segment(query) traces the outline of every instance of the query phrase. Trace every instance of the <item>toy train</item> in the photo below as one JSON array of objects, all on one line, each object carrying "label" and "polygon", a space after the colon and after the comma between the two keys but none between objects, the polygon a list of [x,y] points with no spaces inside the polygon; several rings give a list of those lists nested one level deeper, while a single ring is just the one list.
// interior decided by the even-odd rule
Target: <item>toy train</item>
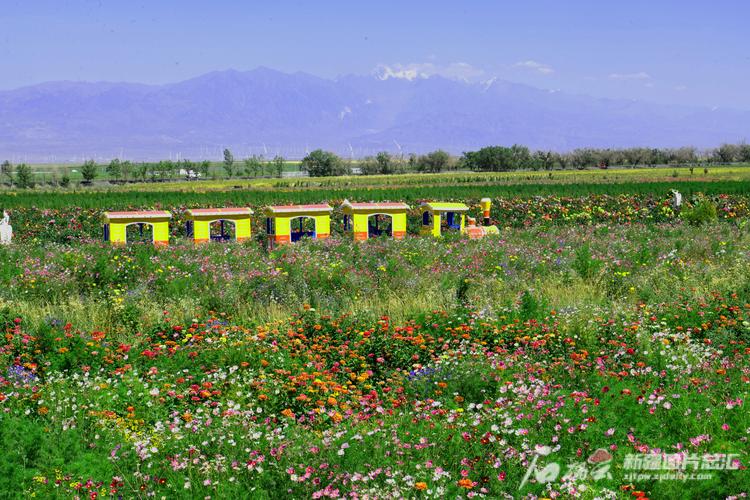
[{"label": "toy train", "polygon": [[[325,239],[331,235],[331,217],[333,208],[327,204],[269,206],[264,209],[266,232],[271,246],[292,243],[304,238]],[[341,207],[344,217],[344,230],[352,233],[354,240],[360,241],[379,236],[389,236],[395,239],[402,239],[406,234],[409,205],[399,202],[356,203],[345,200]],[[477,225],[475,219],[468,216],[469,207],[463,203],[447,202],[426,202],[421,204],[420,209],[422,220],[420,234],[440,237],[444,231],[456,231],[472,239],[499,233],[498,227],[490,225],[491,199],[483,198],[480,203],[483,213],[483,225]],[[186,234],[197,243],[213,241],[246,240],[251,237],[251,217],[254,212],[249,208],[209,208],[186,210]],[[167,211],[130,211],[126,212],[103,212],[103,239],[113,244],[125,244],[129,242],[129,229],[137,231],[138,240],[142,240],[148,229],[154,245],[169,245],[169,225],[172,215]],[[218,231],[211,229],[218,224]]]}]

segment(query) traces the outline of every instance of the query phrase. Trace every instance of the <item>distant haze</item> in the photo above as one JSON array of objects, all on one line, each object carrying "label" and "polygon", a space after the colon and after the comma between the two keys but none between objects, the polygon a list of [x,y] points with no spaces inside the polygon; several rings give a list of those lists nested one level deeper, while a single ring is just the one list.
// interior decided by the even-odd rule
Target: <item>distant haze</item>
[{"label": "distant haze", "polygon": [[360,157],[384,150],[394,153],[419,153],[440,148],[456,154],[487,145],[525,144],[531,148],[565,151],[580,147],[622,147],[633,146],[674,147],[688,145],[703,148],[750,138],[750,111],[654,104],[640,101],[593,98],[492,79],[471,81],[382,69],[377,74],[326,79],[303,73],[284,73],[263,67],[250,71],[220,70],[174,84],[52,82],[0,92],[0,160],[39,162],[64,162],[92,158],[104,160],[116,157],[134,160],[177,158],[218,159],[224,147],[230,148],[237,159],[253,154],[299,158],[311,149],[326,148],[348,157]]}]

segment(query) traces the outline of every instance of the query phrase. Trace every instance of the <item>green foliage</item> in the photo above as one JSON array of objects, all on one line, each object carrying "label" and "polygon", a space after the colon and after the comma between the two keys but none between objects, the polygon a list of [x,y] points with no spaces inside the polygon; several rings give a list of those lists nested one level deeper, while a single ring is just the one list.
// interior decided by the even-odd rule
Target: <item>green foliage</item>
[{"label": "green foliage", "polygon": [[395,163],[391,155],[387,152],[383,151],[384,152],[379,152],[376,156],[376,160],[379,169],[379,173],[385,175],[391,174],[395,172]]},{"label": "green foliage", "polygon": [[398,163],[388,152],[380,152],[374,157],[368,156],[358,163],[361,175],[387,175],[397,173]]},{"label": "green foliage", "polygon": [[280,155],[276,155],[271,161],[271,169],[277,178],[281,178],[283,173],[285,163],[285,159]]},{"label": "green foliage", "polygon": [[518,311],[521,319],[526,320],[538,317],[543,311],[547,309],[547,305],[533,294],[530,290],[526,290],[522,293],[519,305],[519,309]]},{"label": "green foliage", "polygon": [[[13,210],[14,224],[32,237],[0,250],[0,353],[1,399],[0,497],[49,498],[98,497],[266,498],[285,490],[290,498],[309,498],[324,490],[344,495],[421,498],[427,488],[442,498],[465,498],[485,487],[487,497],[524,496],[565,498],[573,484],[588,497],[615,498],[641,491],[651,498],[736,496],[750,487],[745,471],[711,471],[712,478],[699,481],[625,479],[622,462],[635,446],[692,453],[736,453],[742,465],[748,462],[746,394],[750,329],[750,264],[744,256],[750,235],[730,224],[641,223],[627,218],[635,206],[661,213],[666,194],[649,204],[633,195],[560,201],[559,197],[495,200],[502,220],[522,223],[503,225],[502,238],[489,240],[410,238],[355,243],[338,233],[326,241],[307,241],[270,251],[255,244],[195,244],[179,241],[166,249],[142,245],[112,247],[93,241],[49,239],[80,224],[99,225],[98,215],[52,209]],[[530,482],[518,491],[530,461],[542,444],[555,449],[536,464],[584,462],[598,448],[613,450],[612,479]],[[524,225],[518,211],[550,216],[587,213],[597,224]],[[365,486],[349,478],[372,473]],[[746,203],[726,196],[721,203]],[[570,281],[572,272],[588,279]]]},{"label": "green foliage", "polygon": [[420,157],[416,160],[417,166],[417,171],[424,172],[436,173],[441,172],[449,167],[451,159],[449,154],[442,150],[436,150]]},{"label": "green foliage", "polygon": [[11,162],[5,159],[0,166],[0,175],[7,178],[12,185],[13,182],[14,168]]},{"label": "green foliage", "polygon": [[334,153],[318,149],[308,154],[301,162],[301,169],[306,172],[312,177],[321,177],[343,175],[347,175],[351,173],[351,167],[345,163]]},{"label": "green foliage", "polygon": [[127,160],[120,163],[120,171],[123,179],[127,180],[133,173],[134,169],[134,165],[128,160]]},{"label": "green foliage", "polygon": [[230,150],[227,147],[223,152],[223,165],[227,178],[232,178],[234,174],[234,157]]},{"label": "green foliage", "polygon": [[590,280],[596,277],[603,266],[603,262],[594,258],[591,253],[589,245],[585,245],[578,247],[575,251],[575,256],[571,266],[583,280]]},{"label": "green foliage", "polygon": [[25,189],[34,187],[35,183],[34,179],[34,175],[31,169],[27,164],[24,163],[19,165],[16,169],[15,180],[15,185],[20,188]]},{"label": "green foliage", "polygon": [[112,180],[117,180],[121,177],[122,173],[122,163],[119,159],[115,158],[108,164],[106,168],[106,172]]},{"label": "green foliage", "polygon": [[257,177],[262,174],[263,166],[262,157],[252,155],[252,156],[244,160],[245,171],[245,175],[252,177]]},{"label": "green foliage", "polygon": [[93,181],[98,175],[98,169],[97,165],[93,159],[84,162],[80,170],[83,178],[85,182],[89,183]]},{"label": "green foliage", "polygon": [[485,147],[475,152],[465,152],[461,161],[464,167],[476,171],[509,171],[530,168],[532,163],[529,149],[524,146],[518,145],[513,145],[512,147],[494,146]]},{"label": "green foliage", "polygon": [[698,226],[713,222],[717,220],[717,206],[709,199],[702,197],[691,207],[682,210],[681,217],[689,224],[696,226]]},{"label": "green foliage", "polygon": [[198,167],[201,174],[204,178],[207,178],[209,174],[211,164],[209,160],[204,160],[202,161],[201,161]]}]

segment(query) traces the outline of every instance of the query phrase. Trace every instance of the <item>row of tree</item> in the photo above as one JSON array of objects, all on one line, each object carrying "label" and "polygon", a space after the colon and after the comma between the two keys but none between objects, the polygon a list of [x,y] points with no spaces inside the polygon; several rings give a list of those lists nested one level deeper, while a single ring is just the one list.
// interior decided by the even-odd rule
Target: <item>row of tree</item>
[{"label": "row of tree", "polygon": [[495,146],[486,147],[476,151],[464,153],[459,162],[460,167],[471,170],[482,171],[540,170],[598,167],[603,168],[614,166],[626,167],[668,165],[679,166],[722,164],[738,162],[750,162],[750,145],[743,143],[738,144],[724,144],[717,148],[700,152],[695,147],[667,148],[641,148],[605,149],[583,148],[574,150],[568,153],[558,153],[550,151],[531,151],[524,146],[516,145],[511,147]]},{"label": "row of tree", "polygon": [[245,159],[240,163],[236,162],[232,153],[229,149],[224,149],[223,154],[223,167],[227,178],[240,177],[249,177],[270,176],[281,177],[283,172],[286,161],[284,158],[278,155],[269,160],[265,160],[262,156],[254,155]]},{"label": "row of tree", "polygon": [[[432,173],[455,169],[481,171],[542,170],[621,166],[652,166],[663,165],[686,166],[750,162],[750,145],[743,142],[738,144],[724,144],[714,149],[699,152],[695,147],[669,148],[640,148],[606,149],[580,148],[567,153],[548,151],[533,151],[522,145],[485,147],[476,151],[466,152],[460,157],[453,157],[443,150],[438,150],[422,155],[395,156],[385,151],[356,161],[343,159],[334,153],[319,149],[311,152],[301,161],[301,169],[312,177],[346,175],[352,174],[355,166],[361,175],[394,174],[410,172]],[[179,178],[196,179],[200,177],[207,178],[211,175],[211,161],[193,162],[186,159],[177,161],[141,162],[137,163],[115,159],[103,167],[111,181],[161,181]],[[272,176],[281,177],[286,161],[280,155],[268,160],[255,155],[237,162],[229,149],[224,149],[222,163],[225,178]],[[6,160],[0,166],[0,175],[12,185],[23,188],[34,187],[35,175],[26,163],[15,166]],[[89,159],[79,169],[84,182],[89,184],[98,177],[101,167]],[[70,176],[65,172],[57,183],[64,187],[70,185]]]},{"label": "row of tree", "polygon": [[455,167],[456,161],[447,152],[439,150],[423,155],[412,154],[407,157],[391,155],[387,152],[381,152],[374,156],[369,156],[358,161],[344,160],[334,153],[318,149],[308,154],[301,162],[301,170],[308,173],[312,177],[343,175],[351,175],[356,167],[361,175],[384,175],[411,172],[441,172]]},{"label": "row of tree", "polygon": [[[168,160],[156,162],[132,162],[128,160],[113,159],[107,165],[99,165],[93,160],[87,160],[79,168],[82,179],[85,184],[90,184],[100,176],[102,168],[110,181],[161,181],[182,178],[192,179],[207,178],[211,175],[212,162],[205,160],[197,163],[186,159],[175,161]],[[223,166],[225,178],[272,176],[281,177],[285,163],[284,158],[277,156],[270,160],[266,160],[261,156],[253,156],[236,163],[229,149],[225,150]],[[36,176],[31,167],[25,163],[14,165],[6,160],[0,166],[0,175],[3,181],[20,188],[33,188],[36,183]],[[71,179],[68,172],[64,172],[59,179],[53,174],[54,183],[64,187],[70,186]]]},{"label": "row of tree", "polygon": [[[626,167],[667,165],[678,166],[688,166],[750,162],[750,144],[741,143],[737,144],[724,144],[717,148],[705,151],[699,151],[693,147],[669,148],[638,148],[606,149],[580,148],[567,153],[559,153],[551,151],[532,151],[523,145],[485,147],[476,151],[466,152],[459,158],[452,157],[444,151],[438,150],[424,155],[394,156],[387,152],[381,152],[374,156],[366,157],[355,164],[362,175],[391,174],[410,172],[440,172],[446,170],[499,171],[528,170],[581,169],[594,167],[605,168],[612,166]],[[351,173],[351,163],[342,160],[332,153],[316,150],[303,159],[303,168],[312,176],[342,175],[338,172]]]},{"label": "row of tree", "polygon": [[33,170],[25,163],[20,164],[16,167],[7,160],[0,164],[0,176],[7,180],[11,185],[15,185],[21,188],[33,188],[35,184]]}]

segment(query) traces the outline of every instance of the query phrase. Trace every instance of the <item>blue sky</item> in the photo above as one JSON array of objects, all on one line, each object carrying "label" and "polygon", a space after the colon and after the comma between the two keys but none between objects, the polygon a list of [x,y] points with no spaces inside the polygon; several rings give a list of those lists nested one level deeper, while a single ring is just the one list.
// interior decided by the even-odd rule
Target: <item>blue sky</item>
[{"label": "blue sky", "polygon": [[465,1],[461,2],[421,1],[223,1],[0,0],[0,88],[8,89],[50,80],[127,81],[158,83],[178,81],[210,71],[232,68],[244,71],[261,65],[288,72],[302,71],[328,78],[347,73],[368,74],[377,69],[401,76],[439,74],[455,78],[485,80],[495,77],[539,87],[602,97],[639,99],[655,102],[750,109],[750,32],[748,28],[750,1],[531,1],[517,2]]}]

